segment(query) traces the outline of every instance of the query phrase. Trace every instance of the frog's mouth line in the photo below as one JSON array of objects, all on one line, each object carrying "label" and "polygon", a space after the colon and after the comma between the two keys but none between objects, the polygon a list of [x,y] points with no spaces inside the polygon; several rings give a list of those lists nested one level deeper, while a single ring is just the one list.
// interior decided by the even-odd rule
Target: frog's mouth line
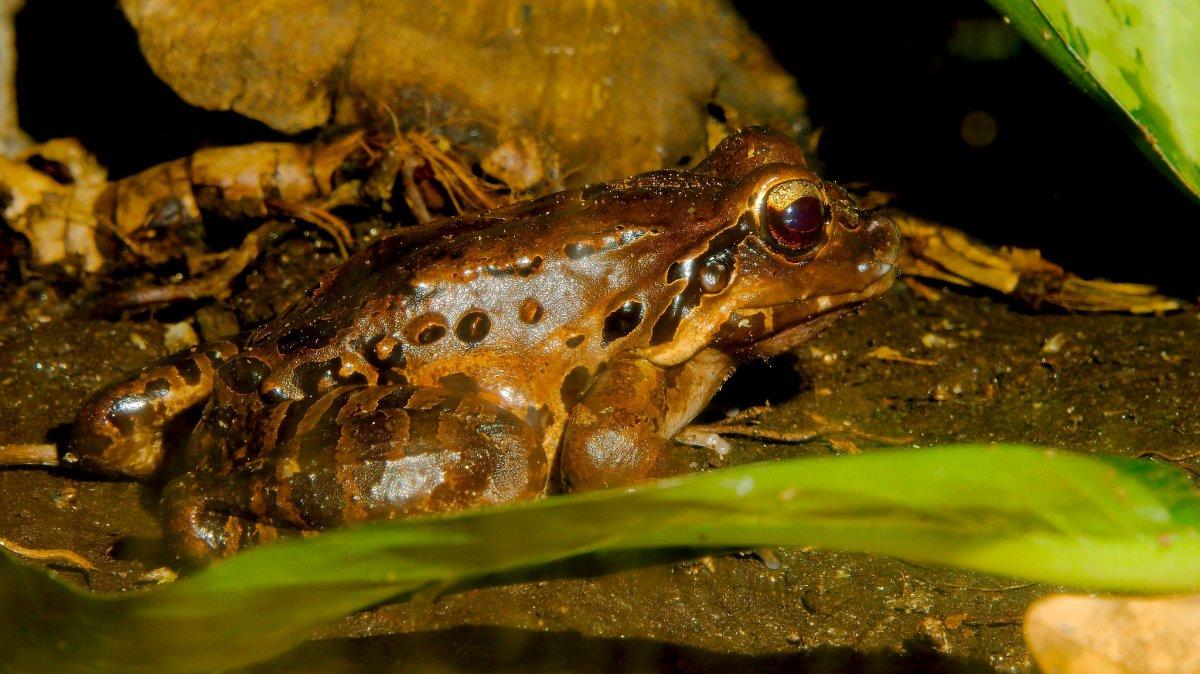
[{"label": "frog's mouth line", "polygon": [[888,269],[860,291],[829,295],[774,306],[744,309],[738,313],[761,315],[768,322],[764,327],[767,336],[747,344],[739,350],[740,355],[751,358],[766,358],[791,350],[797,345],[812,339],[842,318],[857,312],[864,304],[887,291],[893,285],[896,275],[895,265],[888,265]]}]

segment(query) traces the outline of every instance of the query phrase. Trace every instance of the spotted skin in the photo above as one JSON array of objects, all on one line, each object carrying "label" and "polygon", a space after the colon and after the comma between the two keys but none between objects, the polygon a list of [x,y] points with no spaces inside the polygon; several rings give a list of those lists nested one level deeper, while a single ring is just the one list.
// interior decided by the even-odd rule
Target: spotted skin
[{"label": "spotted skin", "polygon": [[72,438],[72,456],[83,469],[105,475],[121,475],[138,478],[152,478],[164,465],[172,439],[165,436],[174,421],[207,401],[216,383],[216,369],[238,353],[238,346],[231,342],[215,342],[170,356],[144,369],[134,377],[109,388],[86,401],[79,414]]},{"label": "spotted skin", "polygon": [[[181,556],[196,559],[227,555],[249,543],[363,520],[398,517],[532,498],[556,489],[586,489],[625,484],[658,473],[665,445],[704,405],[739,362],[793,348],[891,284],[899,239],[891,222],[859,211],[845,192],[813,175],[795,143],[773,131],[750,129],[732,135],[695,169],[659,171],[573,190],[479,214],[403,229],[370,245],[325,276],[313,292],[286,314],[246,335],[241,344],[210,345],[163,362],[91,398],[78,422],[72,449],[83,466],[107,473],[168,480],[163,501],[169,539]],[[176,449],[168,440],[183,418],[202,407],[203,413],[187,440]],[[803,197],[805,209],[787,207]]]},{"label": "spotted skin", "polygon": [[[214,471],[191,471],[170,482],[165,493],[170,529],[190,533],[177,542],[185,556],[196,558],[228,553],[257,538],[278,536],[282,532],[316,530],[364,520],[404,517],[514,501],[542,492],[548,479],[548,466],[533,428],[517,417],[474,395],[455,394],[441,388],[361,385],[337,387],[319,397],[281,404],[256,417],[262,438],[269,440],[256,455],[240,457],[241,470],[214,478]],[[257,523],[272,523],[274,529],[266,530]]]}]

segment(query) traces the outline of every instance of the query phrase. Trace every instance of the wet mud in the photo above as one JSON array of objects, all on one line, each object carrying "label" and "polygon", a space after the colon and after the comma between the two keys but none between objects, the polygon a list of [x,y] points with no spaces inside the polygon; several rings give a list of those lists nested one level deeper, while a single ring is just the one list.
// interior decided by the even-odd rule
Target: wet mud
[{"label": "wet mud", "polygon": [[[376,608],[333,625],[291,653],[251,671],[673,671],[735,669],[817,672],[1025,672],[1033,668],[1020,636],[1021,615],[1032,600],[1056,588],[892,559],[808,549],[758,551],[624,569],[580,568],[576,577],[492,587]],[[728,456],[688,449],[699,469],[755,461],[966,441],[1022,442],[1178,463],[1183,470],[1200,470],[1200,459],[1187,455],[1200,441],[1200,344],[1195,313],[1158,317],[1090,316],[1033,313],[996,298],[945,292],[937,303],[921,299],[901,286],[793,354],[743,368],[714,401],[707,418],[770,403],[759,427],[784,432],[817,431],[813,440],[797,444],[734,438]],[[35,469],[0,470],[0,537],[26,547],[71,549],[97,566],[92,572],[42,561],[65,579],[96,590],[124,591],[153,582],[152,570],[170,563],[161,544],[153,487]],[[163,323],[71,318],[25,310],[0,321],[1,442],[60,441],[84,395],[165,353]],[[278,298],[251,298],[255,288],[280,288],[281,279],[255,285],[255,273],[230,311],[246,322],[262,317],[242,308],[274,303]]]}]

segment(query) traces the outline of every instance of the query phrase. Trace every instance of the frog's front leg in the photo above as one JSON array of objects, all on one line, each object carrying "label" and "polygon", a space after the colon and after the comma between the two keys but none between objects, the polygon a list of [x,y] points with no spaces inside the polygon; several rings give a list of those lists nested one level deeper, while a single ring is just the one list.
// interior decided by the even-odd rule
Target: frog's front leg
[{"label": "frog's front leg", "polygon": [[504,503],[536,497],[546,490],[549,469],[538,432],[523,420],[473,394],[462,394],[435,387],[361,385],[335,388],[317,398],[288,402],[271,408],[259,424],[258,440],[270,443],[255,459],[222,473],[195,472],[183,475],[167,486],[163,502],[170,544],[181,557],[196,559],[227,556],[250,542],[362,521],[450,511],[480,505]]},{"label": "frog's front leg", "polygon": [[659,465],[669,441],[700,412],[732,372],[735,364],[726,354],[710,349],[701,352],[685,363],[666,369],[638,356],[623,357],[601,372],[580,401],[571,409],[563,433],[560,473],[564,489],[576,491],[625,485],[649,477]]}]

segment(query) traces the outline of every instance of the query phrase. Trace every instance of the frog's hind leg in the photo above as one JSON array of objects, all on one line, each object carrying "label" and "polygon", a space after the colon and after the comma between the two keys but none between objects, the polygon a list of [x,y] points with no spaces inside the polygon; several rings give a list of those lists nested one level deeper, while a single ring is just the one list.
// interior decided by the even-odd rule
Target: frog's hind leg
[{"label": "frog's hind leg", "polygon": [[282,536],[367,520],[396,518],[527,499],[543,494],[548,484],[548,463],[537,432],[527,422],[473,394],[463,394],[440,388],[395,386],[343,386],[314,399],[295,401],[275,407],[264,424],[264,441],[271,445],[253,462],[229,475],[184,475],[168,486],[164,502],[171,545],[181,557],[194,559],[227,556],[254,539]]},{"label": "frog's hind leg", "polygon": [[163,464],[168,446],[183,439],[176,428],[179,420],[206,400],[212,392],[217,368],[239,350],[232,342],[213,342],[170,356],[142,370],[134,377],[99,391],[84,403],[73,429],[71,443],[63,462],[76,462],[81,468],[93,472],[144,479],[154,476]]}]

